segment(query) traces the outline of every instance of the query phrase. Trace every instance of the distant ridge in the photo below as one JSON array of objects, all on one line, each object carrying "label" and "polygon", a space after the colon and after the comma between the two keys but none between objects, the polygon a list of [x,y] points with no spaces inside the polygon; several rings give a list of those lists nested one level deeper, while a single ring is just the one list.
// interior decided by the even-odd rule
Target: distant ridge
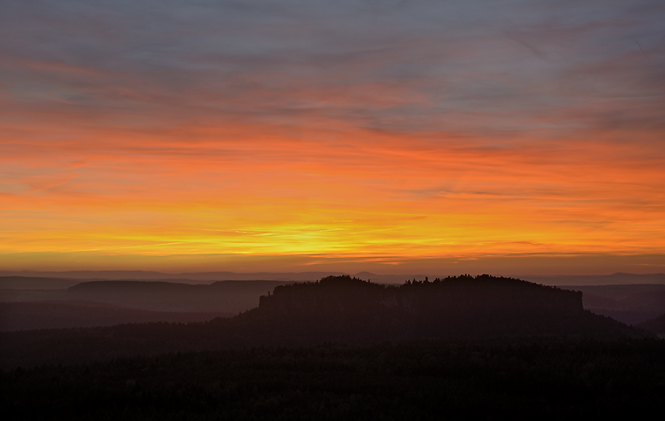
[{"label": "distant ridge", "polygon": [[[27,366],[46,363],[71,363],[136,355],[153,355],[176,352],[273,346],[296,346],[326,343],[355,344],[441,340],[531,337],[537,336],[585,338],[639,338],[656,337],[654,333],[636,329],[606,317],[594,314],[582,308],[582,293],[530,283],[519,279],[464,275],[452,278],[408,282],[400,286],[376,284],[347,276],[326,277],[317,282],[281,285],[260,298],[258,307],[231,318],[218,318],[208,322],[186,324],[150,323],[79,329],[41,330],[18,332],[0,332],[0,367]],[[73,289],[100,287],[91,283]],[[47,353],[33,351],[49,349]]]},{"label": "distant ridge", "polygon": [[109,326],[127,323],[170,322],[177,323],[187,323],[207,321],[217,317],[229,317],[235,315],[222,312],[161,312],[129,308],[103,303],[77,300],[73,301],[12,302],[0,302],[0,331],[14,331],[40,329],[55,329],[77,327],[88,327]]},{"label": "distant ridge", "polygon": [[665,274],[661,273],[649,274],[635,274],[618,272],[610,275],[549,275],[545,276],[541,275],[524,275],[519,278],[534,282],[547,285],[566,286],[584,286],[607,285],[647,284],[665,284]]},{"label": "distant ridge", "polygon": [[[154,271],[108,270],[104,271],[87,270],[83,271],[0,271],[0,288],[2,288],[2,278],[9,277],[40,278],[54,278],[76,280],[155,280],[174,281],[182,283],[207,283],[215,281],[232,280],[260,280],[310,282],[329,276],[351,275],[364,280],[370,280],[375,283],[394,284],[401,284],[408,280],[415,279],[422,282],[427,275],[431,278],[443,275],[436,272],[428,275],[418,274],[396,274],[382,275],[369,272],[362,272],[354,274],[342,272],[313,271],[309,272],[264,272],[242,273],[223,271],[169,273]],[[545,285],[560,286],[638,284],[665,284],[665,273],[647,274],[615,273],[610,275],[522,275],[517,278]]]},{"label": "distant ridge", "polygon": [[602,314],[630,325],[635,325],[661,315],[665,310],[665,284],[658,284],[652,283],[649,284],[590,285],[574,286],[561,286],[561,288],[579,291],[583,292],[583,303],[585,308],[597,314]]},{"label": "distant ridge", "polygon": [[274,272],[239,273],[231,272],[198,272],[176,273],[166,273],[154,271],[128,271],[124,270],[94,271],[0,271],[0,277],[18,277],[63,278],[69,279],[90,280],[102,279],[107,280],[175,280],[181,282],[193,281],[206,282],[229,280],[265,280],[288,281],[314,281],[326,276],[337,275],[344,275],[344,272],[286,272],[282,273]]},{"label": "distant ridge", "polygon": [[644,329],[658,334],[662,337],[665,337],[665,314],[663,314],[658,317],[644,322],[636,326]]},{"label": "distant ridge", "polygon": [[77,284],[81,280],[53,277],[20,276],[13,275],[15,276],[0,276],[0,290],[6,289],[11,290],[54,290],[65,289]]},{"label": "distant ridge", "polygon": [[267,293],[276,287],[288,283],[281,281],[219,281],[208,284],[191,284],[161,281],[153,281],[106,280],[100,281],[83,282],[66,289],[66,295],[71,299],[81,299],[155,311],[179,311],[190,312],[194,311],[238,313],[256,307],[260,296]]}]

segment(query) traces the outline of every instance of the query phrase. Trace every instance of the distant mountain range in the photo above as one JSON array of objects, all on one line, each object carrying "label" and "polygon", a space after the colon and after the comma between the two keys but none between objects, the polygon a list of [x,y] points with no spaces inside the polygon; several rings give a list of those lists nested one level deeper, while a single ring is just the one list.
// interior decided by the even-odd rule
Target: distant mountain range
[{"label": "distant mountain range", "polygon": [[[364,344],[382,342],[499,338],[533,336],[619,338],[655,337],[653,333],[633,328],[604,316],[600,316],[583,309],[582,293],[545,286],[510,278],[500,278],[485,275],[477,277],[465,276],[431,281],[412,281],[399,286],[380,285],[347,276],[327,277],[315,282],[281,285],[260,298],[258,307],[231,318],[217,318],[207,322],[186,324],[160,323],[134,324],[82,329],[37,330],[18,332],[0,332],[0,361],[4,367],[45,363],[79,363],[85,361],[136,355],[155,355],[160,353],[266,346],[295,346],[322,343]],[[75,291],[102,288],[113,288],[119,282],[103,283],[94,282],[73,287]],[[143,288],[151,282],[135,283],[132,288]],[[165,286],[185,290],[182,285]]]},{"label": "distant mountain range", "polygon": [[661,337],[665,337],[665,313],[658,317],[644,322],[636,326],[646,330],[657,333]]},{"label": "distant mountain range", "polygon": [[141,323],[158,322],[187,323],[208,321],[217,317],[229,317],[235,314],[220,312],[177,312],[153,311],[124,307],[92,301],[73,300],[69,301],[13,302],[0,302],[0,331],[13,331],[43,329],[77,328],[119,325],[125,323]]},{"label": "distant mountain range", "polygon": [[560,287],[583,292],[583,303],[585,308],[597,314],[602,314],[627,324],[634,325],[656,317],[665,313],[665,284],[628,284],[624,285],[616,285],[564,286]]},{"label": "distant mountain range", "polygon": [[[99,303],[100,308],[93,311],[91,307],[86,307],[92,314],[85,320],[75,320],[71,315],[84,313],[59,306],[51,306],[54,320],[60,317],[58,312],[63,312],[62,321],[70,320],[70,324],[60,324],[61,327],[90,326],[90,320],[104,320],[92,315],[104,311],[104,306],[110,305],[127,309],[126,315],[138,315],[135,319],[121,317],[117,319],[129,322],[139,322],[150,320],[128,310],[144,310],[154,312],[153,316],[170,313],[209,313],[234,315],[258,306],[260,296],[268,293],[278,286],[296,282],[292,280],[248,280],[255,277],[272,278],[304,278],[306,282],[313,282],[320,272],[311,272],[295,274],[274,273],[237,274],[229,272],[211,272],[199,274],[202,278],[209,277],[250,278],[244,280],[208,281],[179,278],[188,274],[166,274],[157,272],[116,271],[98,272],[45,272],[45,274],[88,276],[103,275],[118,278],[114,280],[80,278],[12,276],[0,276],[0,303],[20,302],[27,303],[42,303],[33,308],[46,308],[45,302],[62,302],[83,301]],[[536,278],[536,282],[542,284],[560,284],[561,288],[583,292],[583,307],[595,313],[608,316],[627,324],[634,325],[659,316],[665,313],[665,283],[659,283],[665,275],[659,274],[641,275],[619,273],[605,276],[568,276]],[[30,322],[23,323],[18,320],[29,313],[19,311],[17,306],[1,305],[0,310],[0,330],[8,330],[10,326],[22,326],[36,328],[53,327],[48,318],[32,318]],[[402,285],[407,280],[421,282],[428,278],[424,276],[407,277],[403,275],[381,276],[366,272],[358,274],[356,278],[386,285]],[[162,321],[173,321],[173,317],[167,316]],[[133,279],[142,276],[155,279]],[[43,325],[38,325],[37,320],[45,321]],[[627,282],[622,285],[612,284],[616,282]],[[593,283],[603,283],[603,285],[588,285]],[[33,272],[20,272],[26,275]]]},{"label": "distant mountain range", "polygon": [[665,274],[660,273],[654,274],[615,273],[610,275],[552,275],[548,276],[536,275],[523,275],[518,278],[533,282],[546,285],[561,286],[572,286],[615,285],[640,284],[665,284]]},{"label": "distant mountain range", "polygon": [[[288,283],[280,281],[220,281],[209,284],[187,284],[168,281],[97,281],[77,282],[65,289],[0,289],[0,302],[63,302],[80,301],[95,302],[101,305],[112,305],[125,308],[161,312],[195,312],[224,313],[234,315],[258,306],[260,296],[268,293],[276,287]],[[23,278],[21,279],[10,279],[10,282],[23,281],[34,286],[50,282],[51,278]],[[3,319],[9,316],[0,312],[0,330],[2,330]]]},{"label": "distant mountain range", "polygon": [[[52,289],[66,288],[75,284],[74,280],[160,280],[174,282],[196,284],[227,280],[266,280],[290,282],[301,282],[314,281],[329,276],[351,275],[364,280],[369,280],[376,283],[393,284],[401,284],[408,280],[424,280],[427,275],[419,274],[401,274],[381,275],[368,272],[361,272],[354,275],[341,272],[259,272],[251,273],[217,272],[166,273],[154,271],[135,271],[111,270],[109,271],[0,271],[0,288],[37,289]],[[665,274],[642,274],[616,273],[609,275],[522,275],[518,278],[533,282],[551,286],[573,285],[607,285],[630,284],[665,284]],[[42,282],[35,286],[26,280],[21,284],[20,278],[41,278]],[[430,279],[441,274],[431,274]]]},{"label": "distant mountain range", "polygon": [[26,277],[57,278],[75,280],[163,280],[176,281],[182,283],[206,283],[224,280],[260,280],[293,281],[303,282],[314,281],[326,276],[346,274],[341,272],[287,272],[283,273],[269,272],[242,273],[226,272],[202,272],[180,273],[167,273],[152,271],[139,271],[112,270],[108,271],[0,271],[0,277]]}]

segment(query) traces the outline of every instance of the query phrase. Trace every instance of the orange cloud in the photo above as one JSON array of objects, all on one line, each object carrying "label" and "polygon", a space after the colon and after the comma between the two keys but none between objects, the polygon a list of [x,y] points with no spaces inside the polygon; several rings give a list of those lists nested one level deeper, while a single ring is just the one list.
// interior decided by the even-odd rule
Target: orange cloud
[{"label": "orange cloud", "polygon": [[[583,5],[578,20],[552,19],[515,8],[511,19],[503,19],[499,10],[492,25],[462,4],[453,20],[441,9],[408,4],[388,25],[375,23],[373,15],[312,8],[310,19],[294,25],[288,13],[270,25],[259,24],[270,17],[217,6],[202,14],[184,5],[164,9],[165,20],[142,26],[140,16],[123,7],[95,20],[75,18],[55,3],[42,15],[14,5],[5,31],[17,35],[0,41],[0,218],[0,254],[34,262],[47,256],[82,254],[96,265],[161,261],[158,256],[187,256],[211,268],[214,256],[226,256],[223,264],[246,267],[275,258],[296,265],[405,265],[423,261],[468,262],[515,256],[653,256],[665,249],[665,165],[662,69],[662,48],[655,37],[660,9],[624,21],[626,10],[609,8],[603,22],[588,18]],[[124,31],[115,30],[118,16],[136,16]],[[95,5],[77,5],[80,16],[94,16]],[[196,27],[185,26],[189,12],[198,17]],[[632,36],[640,37],[643,48],[624,41]],[[332,15],[348,23],[342,31]]]}]

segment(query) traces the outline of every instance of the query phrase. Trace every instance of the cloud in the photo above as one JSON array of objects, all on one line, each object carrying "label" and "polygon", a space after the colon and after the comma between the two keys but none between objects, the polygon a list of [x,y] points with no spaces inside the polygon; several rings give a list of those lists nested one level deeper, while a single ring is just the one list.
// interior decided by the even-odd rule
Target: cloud
[{"label": "cloud", "polygon": [[[394,250],[409,256],[478,252],[478,243],[505,253],[551,243],[554,250],[588,251],[600,247],[647,251],[664,246],[654,238],[663,233],[664,119],[665,7],[658,2],[462,1],[370,1],[114,2],[62,0],[14,2],[3,7],[0,28],[0,195],[16,224],[11,246],[26,252],[40,246],[35,226],[52,235],[44,247],[119,249],[143,235],[146,254],[152,244],[166,244],[193,253],[220,249],[232,253],[276,252],[367,253]],[[86,234],[103,240],[88,241]]]}]

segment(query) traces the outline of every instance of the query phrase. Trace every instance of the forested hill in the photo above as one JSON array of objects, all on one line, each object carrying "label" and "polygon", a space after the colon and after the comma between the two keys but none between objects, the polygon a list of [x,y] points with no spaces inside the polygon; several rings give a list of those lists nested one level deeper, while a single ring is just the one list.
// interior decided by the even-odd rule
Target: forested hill
[{"label": "forested hill", "polygon": [[593,314],[582,309],[582,293],[543,286],[514,279],[483,275],[477,277],[465,276],[420,282],[408,282],[400,286],[388,286],[367,282],[346,276],[324,278],[317,282],[277,286],[271,294],[262,297],[258,307],[232,318],[219,318],[208,322],[184,324],[162,323],[131,324],[96,328],[47,330],[0,333],[0,367],[32,366],[44,363],[76,363],[127,356],[263,346],[296,346],[320,343],[363,344],[385,342],[538,336],[613,338],[652,337],[656,334],[635,329],[606,317]]},{"label": "forested hill", "polygon": [[496,311],[507,312],[536,312],[560,315],[582,313],[582,293],[540,285],[516,279],[483,275],[475,277],[464,275],[458,277],[438,278],[433,281],[408,281],[400,286],[376,284],[347,276],[333,276],[324,278],[317,282],[290,284],[276,287],[271,295],[261,297],[259,308],[272,311],[277,308],[284,312],[312,311],[345,314],[349,313],[381,311],[387,309],[401,313],[410,314],[466,312],[470,311],[484,313]]},{"label": "forested hill", "polygon": [[400,286],[379,285],[346,276],[325,278],[315,283],[294,284],[276,287],[273,294],[261,297],[259,308],[249,316],[261,320],[272,321],[282,335],[294,338],[316,338],[322,340],[377,339],[466,338],[530,335],[573,335],[610,337],[635,335],[633,330],[610,319],[594,315],[582,308],[582,293],[535,284],[515,279],[482,275],[475,277],[464,275],[442,279],[408,282]]},{"label": "forested hill", "polygon": [[260,296],[287,282],[279,281],[220,281],[204,285],[195,285],[162,281],[97,281],[81,283],[69,288],[66,292],[66,296],[70,299],[87,300],[128,307],[156,311],[213,312],[223,312],[236,314],[256,307]]}]

